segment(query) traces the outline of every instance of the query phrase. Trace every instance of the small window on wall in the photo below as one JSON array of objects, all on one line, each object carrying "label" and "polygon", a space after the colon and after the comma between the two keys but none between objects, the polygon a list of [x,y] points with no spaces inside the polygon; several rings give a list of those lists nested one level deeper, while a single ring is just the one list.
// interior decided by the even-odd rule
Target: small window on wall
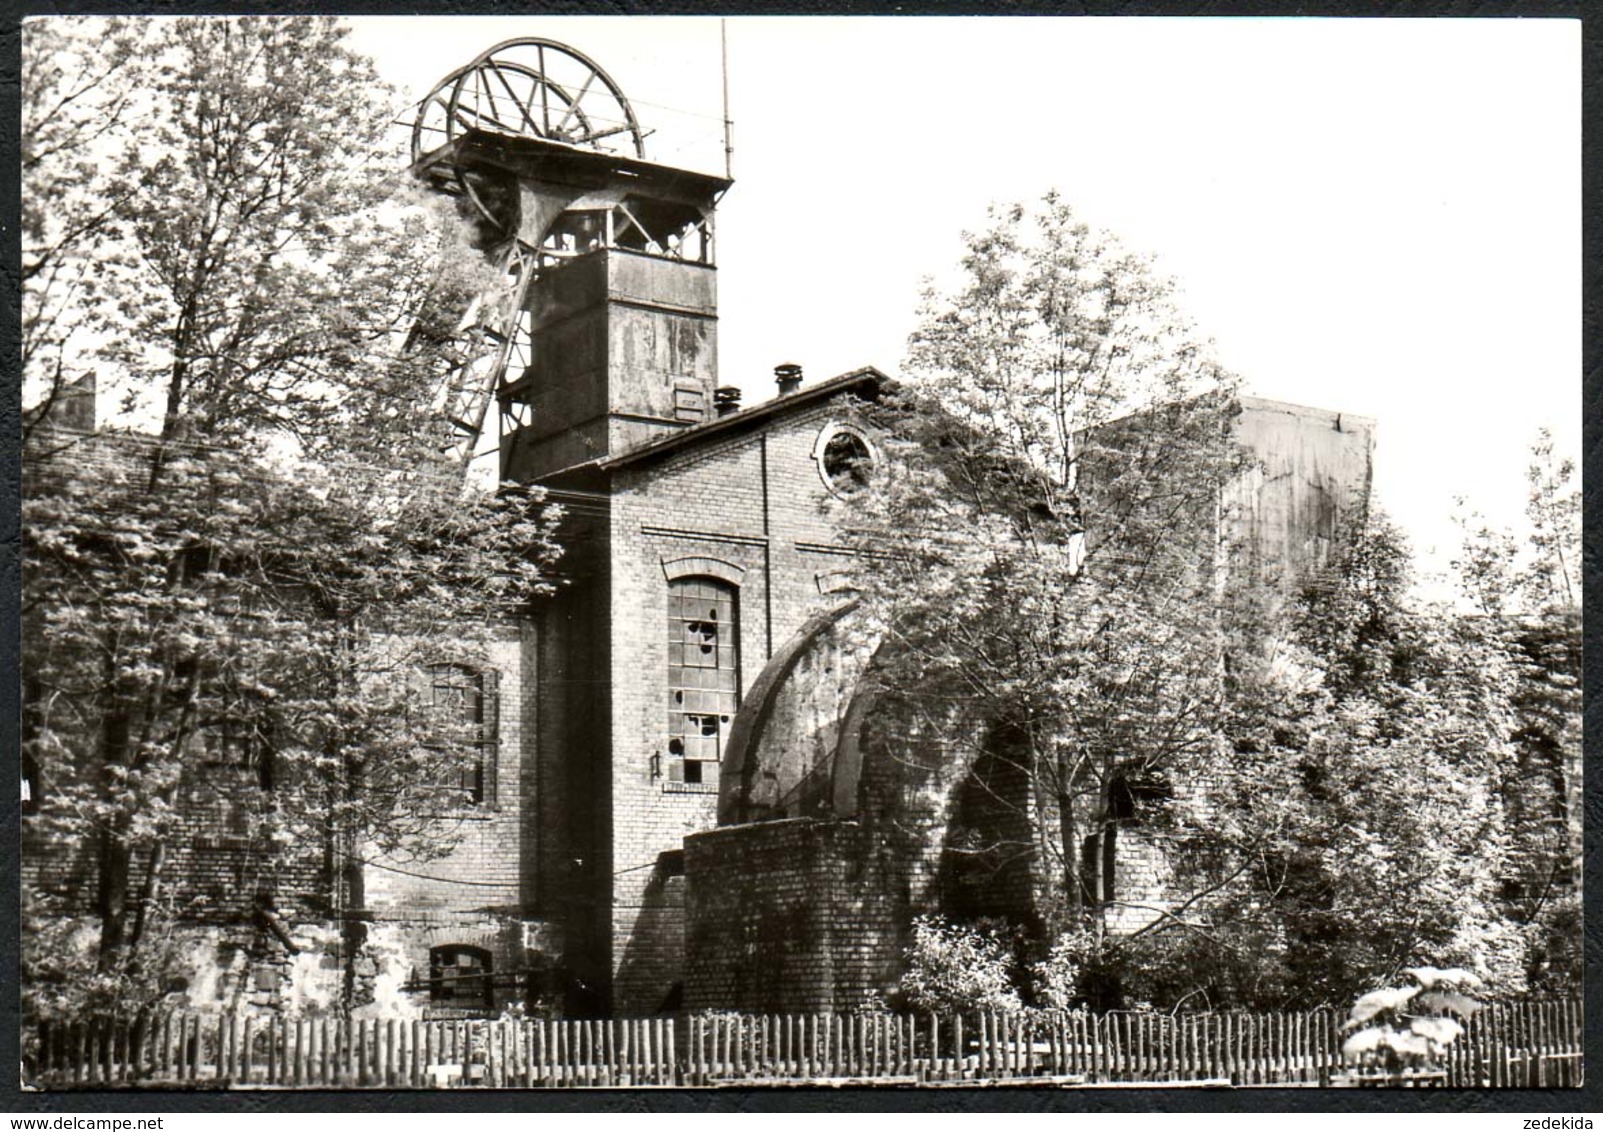
[{"label": "small window on wall", "polygon": [[812,455],[818,464],[819,474],[830,491],[839,496],[853,495],[867,486],[874,461],[873,449],[861,432],[850,426],[832,423],[824,428],[815,444]]},{"label": "small window on wall", "polygon": [[694,576],[669,582],[668,641],[668,782],[715,787],[728,731],[739,702],[738,610],[735,587],[721,580]]},{"label": "small window on wall", "polygon": [[203,730],[200,737],[204,753],[204,765],[213,772],[233,775],[240,771],[251,773],[262,790],[271,791],[274,787],[275,764],[273,747],[263,729],[255,724],[230,717],[225,717]]},{"label": "small window on wall", "polygon": [[699,387],[680,385],[676,385],[674,392],[674,410],[677,421],[698,422],[705,418],[705,394]]},{"label": "small window on wall", "polygon": [[431,706],[444,722],[464,729],[473,748],[473,754],[441,784],[461,794],[469,804],[477,806],[493,801],[498,712],[497,674],[453,664],[438,664],[429,667]]},{"label": "small window on wall", "polygon": [[490,1009],[494,1006],[492,983],[493,960],[489,952],[481,948],[463,945],[447,945],[430,949],[430,1000],[436,1004],[475,1009]]}]

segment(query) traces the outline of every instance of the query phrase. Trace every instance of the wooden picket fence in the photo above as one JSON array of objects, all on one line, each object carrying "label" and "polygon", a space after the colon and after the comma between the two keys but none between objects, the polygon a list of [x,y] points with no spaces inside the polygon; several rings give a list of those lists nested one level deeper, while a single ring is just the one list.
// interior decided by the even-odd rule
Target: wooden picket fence
[{"label": "wooden picket fence", "polygon": [[1327,1010],[1281,1014],[1025,1013],[943,1017],[931,1015],[706,1015],[678,1019],[439,1021],[296,1019],[230,1014],[171,1013],[127,1022],[91,1021],[40,1028],[30,1055],[30,1080],[39,1087],[159,1087],[416,1088],[470,1085],[505,1088],[758,1085],[807,1083],[1113,1085],[1123,1084],[1313,1086],[1337,1084],[1469,1087],[1572,1087],[1582,1085],[1581,1007],[1578,1001],[1490,1004],[1471,1020],[1443,1066],[1399,1080],[1371,1068],[1342,1063],[1342,1013]]},{"label": "wooden picket fence", "polygon": [[[1343,1011],[1272,1014],[1042,1013],[987,1014],[972,1018],[898,1015],[728,1016],[691,1019],[684,1071],[687,1085],[773,1081],[970,1084],[1029,1079],[1042,1084],[1393,1085],[1401,1082],[1366,1066],[1345,1064],[1341,1055]],[[1488,1005],[1469,1023],[1440,1071],[1408,1074],[1405,1084],[1456,1087],[1566,1087],[1582,1085],[1581,1009],[1578,1000]]]},{"label": "wooden picket fence", "polygon": [[472,1085],[513,1088],[670,1085],[679,1083],[673,1019],[646,1019],[595,1021],[437,1021],[270,1017],[224,1014],[174,1013],[128,1022],[84,1022],[40,1028],[36,1053],[36,1084],[49,1088],[80,1086],[328,1087],[396,1089]]}]

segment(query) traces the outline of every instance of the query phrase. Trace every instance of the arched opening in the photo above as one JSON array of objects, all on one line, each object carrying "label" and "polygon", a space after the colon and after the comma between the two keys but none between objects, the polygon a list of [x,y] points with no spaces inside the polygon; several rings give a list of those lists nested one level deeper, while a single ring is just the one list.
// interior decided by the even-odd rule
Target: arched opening
[{"label": "arched opening", "polygon": [[667,774],[669,786],[716,788],[729,730],[739,704],[740,691],[738,601],[736,587],[720,578],[693,576],[670,580],[668,599],[668,659]]},{"label": "arched opening", "polygon": [[492,978],[493,958],[487,950],[469,945],[450,944],[430,948],[430,1000],[437,1005],[472,1009],[492,1009],[494,1005]]}]

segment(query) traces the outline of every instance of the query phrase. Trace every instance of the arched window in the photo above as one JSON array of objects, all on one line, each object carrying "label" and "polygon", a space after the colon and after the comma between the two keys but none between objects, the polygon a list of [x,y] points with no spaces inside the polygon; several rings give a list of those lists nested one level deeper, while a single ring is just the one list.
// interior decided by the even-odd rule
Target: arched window
[{"label": "arched window", "polygon": [[430,703],[441,720],[450,726],[464,728],[476,754],[441,784],[461,793],[472,806],[493,803],[498,716],[497,673],[453,664],[435,664],[428,667]]},{"label": "arched window", "polygon": [[1084,840],[1081,847],[1082,889],[1084,897],[1090,902],[1107,902],[1117,899],[1118,855],[1118,829],[1142,824],[1142,807],[1172,798],[1172,791],[1166,782],[1148,773],[1120,771],[1113,776],[1107,785],[1101,829]]},{"label": "arched window", "polygon": [[735,586],[714,577],[696,576],[670,580],[668,595],[668,779],[670,783],[715,785],[729,727],[739,703],[738,602]]},{"label": "arched window", "polygon": [[446,945],[430,948],[430,997],[432,1002],[459,1007],[492,1009],[494,1005],[492,981],[493,959],[486,949],[465,945]]}]

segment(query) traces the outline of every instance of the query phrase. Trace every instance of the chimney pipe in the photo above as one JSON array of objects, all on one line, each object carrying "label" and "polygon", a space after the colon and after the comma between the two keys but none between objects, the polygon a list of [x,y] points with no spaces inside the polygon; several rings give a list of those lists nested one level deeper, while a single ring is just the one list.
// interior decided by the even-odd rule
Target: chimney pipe
[{"label": "chimney pipe", "polygon": [[733,386],[718,387],[714,392],[713,399],[717,417],[723,417],[731,414],[740,410],[741,388]]},{"label": "chimney pipe", "polygon": [[784,363],[775,367],[774,373],[779,389],[779,395],[784,396],[795,392],[801,385],[803,378],[802,366],[794,363]]}]

